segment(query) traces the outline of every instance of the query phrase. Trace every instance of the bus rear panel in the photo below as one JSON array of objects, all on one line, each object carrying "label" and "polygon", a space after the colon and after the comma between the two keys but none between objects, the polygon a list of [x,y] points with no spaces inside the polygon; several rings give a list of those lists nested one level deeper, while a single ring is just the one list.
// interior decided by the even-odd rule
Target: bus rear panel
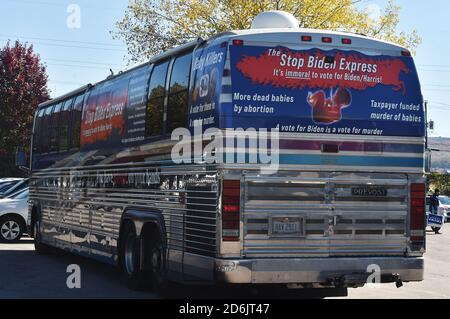
[{"label": "bus rear panel", "polygon": [[294,283],[359,286],[365,284],[374,267],[379,270],[382,282],[423,280],[423,261],[421,257],[425,248],[423,213],[425,182],[423,174],[424,156],[424,111],[419,82],[413,61],[407,50],[386,43],[348,34],[314,32],[307,34],[295,32],[282,33],[266,31],[259,34],[248,32],[239,33],[230,39],[220,99],[219,122],[222,130],[279,129],[279,170],[269,175],[261,172],[261,161],[251,162],[249,154],[257,150],[250,148],[234,150],[225,145],[226,152],[246,152],[245,161],[232,160],[223,164],[222,223],[227,219],[227,185],[234,182],[239,188],[239,224],[235,223],[235,242],[229,240],[230,230],[222,224],[222,241],[219,253],[223,259],[216,262],[217,276],[225,281],[255,283]]}]

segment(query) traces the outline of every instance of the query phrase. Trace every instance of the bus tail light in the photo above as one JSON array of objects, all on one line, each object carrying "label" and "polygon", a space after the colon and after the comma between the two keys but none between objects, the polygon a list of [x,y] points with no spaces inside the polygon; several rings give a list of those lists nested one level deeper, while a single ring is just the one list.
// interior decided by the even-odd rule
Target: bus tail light
[{"label": "bus tail light", "polygon": [[222,213],[222,233],[223,241],[240,241],[240,180],[224,180],[223,183]]},{"label": "bus tail light", "polygon": [[330,37],[322,37],[322,42],[325,43],[332,43],[332,38]]},{"label": "bus tail light", "polygon": [[405,50],[401,52],[402,56],[409,57],[411,57],[411,53],[412,52],[408,51]]},{"label": "bus tail light", "polygon": [[349,38],[342,38],[342,44],[349,45],[353,44],[352,43],[352,40]]},{"label": "bus tail light", "polygon": [[411,242],[414,244],[423,245],[425,237],[425,221],[426,217],[425,212],[425,196],[426,196],[424,183],[413,183],[410,187],[410,220]]},{"label": "bus tail light", "polygon": [[239,39],[235,39],[232,41],[233,45],[242,46],[244,45],[244,41]]},{"label": "bus tail light", "polygon": [[312,41],[312,37],[307,35],[303,35],[301,38],[302,41],[305,42],[310,42]]}]

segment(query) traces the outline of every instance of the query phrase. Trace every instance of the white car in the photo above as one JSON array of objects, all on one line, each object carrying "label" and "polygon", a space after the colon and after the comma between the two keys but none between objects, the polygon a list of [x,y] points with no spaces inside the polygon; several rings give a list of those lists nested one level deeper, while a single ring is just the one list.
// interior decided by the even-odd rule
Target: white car
[{"label": "white car", "polygon": [[26,188],[6,198],[0,200],[0,242],[9,243],[18,242],[23,234],[27,232],[28,210],[28,200],[29,190]]},{"label": "white car", "polygon": [[0,178],[0,194],[1,194],[9,189],[24,179],[20,178]]},{"label": "white car", "polygon": [[444,216],[445,220],[448,221],[449,221],[450,217],[450,197],[440,195],[439,198],[440,205],[439,206],[439,214]]},{"label": "white car", "polygon": [[[438,215],[443,216],[444,216],[444,221],[449,221],[450,219],[450,197],[448,196],[443,195],[439,195],[438,199],[439,201]],[[429,214],[429,212],[430,196],[427,196],[426,200],[427,214]]]}]

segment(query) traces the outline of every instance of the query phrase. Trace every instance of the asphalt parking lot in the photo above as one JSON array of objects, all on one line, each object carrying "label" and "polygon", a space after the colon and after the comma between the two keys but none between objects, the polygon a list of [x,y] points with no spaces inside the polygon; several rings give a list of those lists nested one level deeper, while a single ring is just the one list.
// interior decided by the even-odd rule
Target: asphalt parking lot
[{"label": "asphalt parking lot", "polygon": [[[63,253],[56,255],[40,255],[35,252],[32,241],[28,238],[24,238],[19,244],[0,244],[0,299],[19,298],[130,298],[137,299],[160,298],[155,293],[132,291],[126,288],[117,269],[88,259],[69,254]],[[427,252],[425,256],[425,281],[416,283],[405,283],[403,287],[397,289],[394,284],[384,284],[379,288],[366,287],[354,289],[350,289],[348,298],[384,298],[388,299],[405,298],[450,298],[450,223],[446,225],[438,236],[432,232],[427,232]],[[68,277],[67,267],[72,264],[80,265],[81,272],[81,288],[68,289],[66,282]],[[196,297],[217,297],[230,298],[237,296],[232,290],[225,293],[218,288],[199,288],[200,295]],[[192,294],[195,289],[179,290],[178,297],[193,298]],[[241,296],[247,294],[252,297],[258,297],[252,289],[240,290]],[[273,291],[263,296],[271,297],[270,293],[275,297],[280,298],[280,293]]]}]

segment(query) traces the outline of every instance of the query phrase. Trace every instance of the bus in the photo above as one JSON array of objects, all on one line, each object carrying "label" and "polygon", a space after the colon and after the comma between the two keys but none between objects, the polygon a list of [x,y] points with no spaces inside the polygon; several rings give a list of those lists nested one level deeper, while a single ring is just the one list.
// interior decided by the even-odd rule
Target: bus
[{"label": "bus", "polygon": [[57,248],[119,266],[129,287],[136,289],[151,286],[158,290],[171,282],[186,284],[269,284],[301,289],[327,288],[332,293],[374,282],[397,284],[423,280],[425,243],[425,166],[426,118],[419,80],[411,53],[404,47],[358,34],[321,30],[301,29],[293,16],[279,11],[263,12],[255,18],[251,29],[225,32],[205,40],[199,39],[169,50],[138,66],[39,105],[35,115],[31,151],[29,216],[36,250],[42,253]]}]

